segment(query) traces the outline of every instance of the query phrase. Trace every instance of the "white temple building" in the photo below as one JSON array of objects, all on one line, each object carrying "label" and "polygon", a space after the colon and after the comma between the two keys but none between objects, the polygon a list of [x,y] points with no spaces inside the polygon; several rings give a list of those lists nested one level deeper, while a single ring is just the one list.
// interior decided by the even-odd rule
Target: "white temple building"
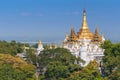
[{"label": "white temple building", "polygon": [[100,64],[101,61],[103,56],[104,56],[104,48],[103,50],[100,46],[101,43],[104,43],[105,39],[103,33],[101,36],[98,31],[98,26],[96,29],[94,34],[91,32],[87,24],[86,17],[86,10],[84,10],[83,15],[84,13],[83,18],[82,25],[79,31],[78,33],[77,31],[77,35],[75,32],[73,27],[71,30],[71,31],[70,35],[66,34],[66,37],[64,41],[64,48],[66,48],[70,50],[71,54],[72,54],[78,58],[79,57],[85,61],[84,65],[83,63],[80,63],[83,67],[88,65],[90,62],[91,61],[95,60]]},{"label": "white temple building", "polygon": [[38,41],[38,47],[35,54],[37,55],[41,54],[39,53],[44,50],[43,45],[41,41]]}]

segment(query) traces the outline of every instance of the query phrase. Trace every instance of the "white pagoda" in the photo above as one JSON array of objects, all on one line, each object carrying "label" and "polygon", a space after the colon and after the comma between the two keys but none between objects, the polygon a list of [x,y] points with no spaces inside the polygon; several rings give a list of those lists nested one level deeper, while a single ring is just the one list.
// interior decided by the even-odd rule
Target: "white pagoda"
[{"label": "white pagoda", "polygon": [[100,35],[98,31],[98,26],[96,29],[94,34],[91,32],[87,24],[86,17],[86,10],[84,10],[83,13],[84,14],[83,17],[82,25],[80,30],[78,31],[80,32],[75,33],[74,28],[71,29],[71,31],[70,35],[66,34],[66,37],[64,41],[64,48],[66,48],[70,50],[71,54],[72,54],[78,58],[79,57],[85,61],[84,65],[83,63],[79,63],[82,67],[83,65],[83,67],[88,65],[90,61],[96,60],[100,65],[100,61],[101,62],[103,55],[104,57],[104,48],[103,50],[100,46],[101,43],[104,43],[105,40],[104,35]]},{"label": "white pagoda", "polygon": [[38,46],[37,50],[35,54],[37,55],[41,54],[39,53],[44,50],[43,45],[41,41],[38,41]]}]

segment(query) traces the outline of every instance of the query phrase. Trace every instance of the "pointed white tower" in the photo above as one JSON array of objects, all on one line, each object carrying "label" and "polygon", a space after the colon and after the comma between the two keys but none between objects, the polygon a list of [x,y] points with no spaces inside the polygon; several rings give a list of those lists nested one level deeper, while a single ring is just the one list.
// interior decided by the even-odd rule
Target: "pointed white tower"
[{"label": "pointed white tower", "polygon": [[44,49],[41,41],[38,41],[38,46],[36,55],[39,55],[41,51],[45,50]]}]

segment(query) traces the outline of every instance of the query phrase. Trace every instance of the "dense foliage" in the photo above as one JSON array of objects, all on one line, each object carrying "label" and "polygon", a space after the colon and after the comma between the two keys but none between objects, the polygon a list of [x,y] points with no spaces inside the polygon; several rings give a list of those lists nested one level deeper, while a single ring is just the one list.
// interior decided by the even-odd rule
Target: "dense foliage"
[{"label": "dense foliage", "polygon": [[17,44],[17,42],[13,40],[14,41],[9,42],[5,41],[0,41],[0,53],[8,54],[15,55],[18,53],[21,53],[23,49],[23,44],[22,44],[18,42]]},{"label": "dense foliage", "polygon": [[108,80],[120,80],[120,43],[112,43],[112,42],[108,40],[109,41],[105,41],[104,45],[101,46],[105,49],[105,57],[103,59],[103,65],[105,72],[104,76],[108,77]]},{"label": "dense foliage", "polygon": [[14,57],[8,54],[0,54],[0,80],[35,80],[35,74],[34,76],[35,72],[34,71],[35,67],[31,64],[29,64],[20,58]]},{"label": "dense foliage", "polygon": [[[0,53],[4,53],[5,54],[0,54],[0,80],[34,80],[35,74],[35,68],[33,65],[26,63],[28,62],[34,64],[37,68],[37,65],[39,65],[38,67],[40,75],[39,76],[40,80],[45,80],[43,79],[50,80],[120,80],[120,43],[112,43],[111,41],[107,40],[100,46],[105,49],[105,55],[102,62],[102,76],[98,68],[98,66],[96,62],[94,61],[92,62],[87,66],[83,68],[78,64],[75,63],[84,62],[79,58],[75,58],[69,51],[69,50],[63,48],[49,49],[49,47],[45,47],[45,49],[41,52],[39,56],[36,56],[35,53],[36,50],[33,50],[37,47],[31,48],[26,50],[27,54],[27,58],[26,62],[19,58],[14,57],[10,56],[11,55],[16,56],[16,53],[20,53],[23,52],[23,48],[24,44],[18,43],[14,41],[8,42],[4,41],[0,41]],[[28,44],[27,46],[29,46]],[[37,46],[36,44],[35,46]],[[8,55],[9,53],[10,55]]]},{"label": "dense foliage", "polygon": [[54,49],[47,49],[42,52],[41,53],[39,56],[39,64],[42,66],[44,67],[42,68],[46,68],[45,77],[46,79],[51,80],[55,80],[64,79],[70,76],[71,73],[78,70],[81,70],[81,66],[78,64],[74,64],[75,60],[79,61],[83,61],[82,60],[78,58],[74,58],[76,57],[72,55],[67,49],[61,48],[58,48]]},{"label": "dense foliage", "polygon": [[100,70],[98,68],[98,63],[95,61],[91,61],[93,62],[89,62],[91,63],[89,64],[81,70],[79,71],[73,72],[68,79],[67,77],[67,80],[105,80],[105,79],[101,77]]},{"label": "dense foliage", "polygon": [[[76,64],[72,64],[73,71],[69,71],[72,69],[69,68],[70,64],[68,63],[74,63],[70,61],[74,61],[76,59],[73,59],[71,54],[68,52],[70,51],[66,52],[65,49],[58,49],[60,48],[53,50],[47,50],[43,51],[41,55],[40,56],[40,64],[42,64],[43,66],[43,64],[47,66],[47,70],[45,74],[45,77],[52,80],[53,79],[60,79],[77,80],[120,80],[120,60],[119,62],[120,56],[120,43],[112,43],[112,42],[108,40],[104,42],[105,43],[100,46],[105,49],[105,55],[103,59],[102,72],[102,76],[98,68],[97,63],[93,62],[92,62],[87,66],[85,68],[81,68],[77,69],[75,67],[74,65]],[[76,75],[77,72],[77,77]],[[73,69],[75,68],[75,70]],[[71,55],[71,58],[70,56]]]}]

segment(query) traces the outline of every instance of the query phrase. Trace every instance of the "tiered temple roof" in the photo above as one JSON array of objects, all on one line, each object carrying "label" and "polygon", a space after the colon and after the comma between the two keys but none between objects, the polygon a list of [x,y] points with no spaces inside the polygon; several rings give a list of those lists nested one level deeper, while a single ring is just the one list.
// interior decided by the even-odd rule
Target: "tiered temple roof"
[{"label": "tiered temple roof", "polygon": [[95,43],[100,43],[102,40],[102,36],[99,34],[98,29],[97,27],[94,34],[93,35],[89,28],[87,23],[86,16],[86,11],[84,8],[83,14],[83,18],[82,25],[79,31],[78,33],[77,31],[77,35],[75,32],[73,27],[71,28],[71,32],[69,36],[67,33],[66,37],[66,41],[63,43],[71,42],[69,43],[73,43],[80,40],[86,39],[91,41]]}]

